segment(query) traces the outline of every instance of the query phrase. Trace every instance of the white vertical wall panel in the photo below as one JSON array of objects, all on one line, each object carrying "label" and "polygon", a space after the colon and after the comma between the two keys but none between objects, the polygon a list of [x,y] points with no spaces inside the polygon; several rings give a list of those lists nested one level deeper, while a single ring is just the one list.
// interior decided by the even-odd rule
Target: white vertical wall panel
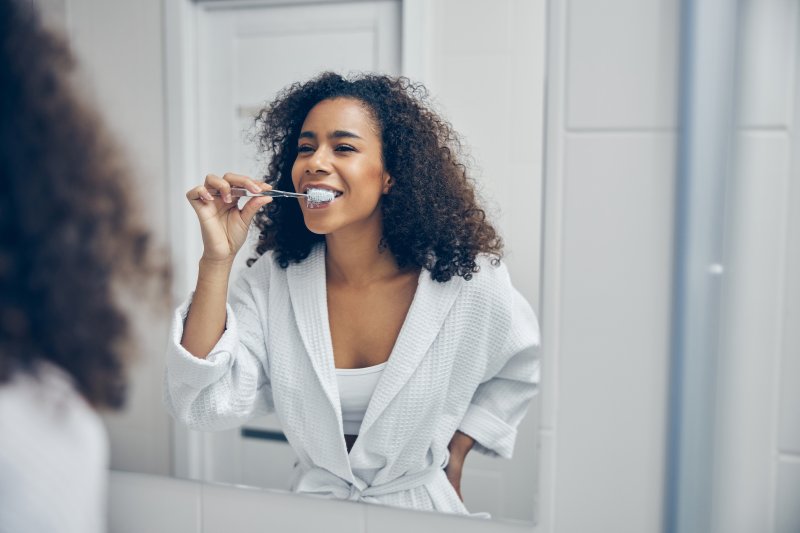
[{"label": "white vertical wall panel", "polygon": [[796,460],[792,460],[782,461],[779,467],[777,482],[776,521],[774,529],[775,533],[797,533],[800,529],[800,512],[798,512],[798,502],[800,502],[800,461]]},{"label": "white vertical wall panel", "polygon": [[739,65],[742,73],[740,84],[741,98],[738,111],[741,126],[747,128],[786,128],[790,126],[796,84],[794,67],[796,60],[796,43],[798,27],[798,2],[794,0],[746,0],[741,3],[741,34],[739,39],[741,56]]},{"label": "white vertical wall panel", "polygon": [[793,454],[800,458],[800,207],[800,141],[800,135],[794,132],[793,147],[794,166],[789,177],[789,189],[785,203],[788,208],[787,228],[785,242],[786,251],[785,262],[785,284],[783,288],[784,305],[782,319],[783,326],[782,347],[782,359],[780,365],[780,398],[778,434],[778,451]]},{"label": "white vertical wall panel", "polygon": [[720,356],[718,360],[715,470],[712,523],[715,531],[728,533],[770,530],[771,467],[775,452],[774,431],[777,415],[777,374],[782,326],[783,258],[785,238],[789,158],[788,137],[783,133],[759,133],[740,133],[737,150],[736,173],[729,185],[727,197],[728,221],[725,239],[725,274],[720,316]]},{"label": "white vertical wall panel", "polygon": [[680,2],[673,0],[568,0],[567,64],[568,72],[565,89],[567,93],[567,127],[571,129],[659,129],[675,127],[677,114],[678,9]]},{"label": "white vertical wall panel", "polygon": [[800,4],[790,0],[747,0],[741,4],[740,65],[736,173],[727,196],[728,210],[725,244],[726,266],[722,306],[721,355],[719,368],[716,469],[714,501],[714,530],[722,532],[776,531],[781,532],[797,531],[800,526],[800,342],[800,269],[800,173],[800,136],[796,130],[800,113],[800,97],[796,91],[800,55]]},{"label": "white vertical wall panel", "polygon": [[663,486],[671,292],[675,136],[671,134],[584,134],[567,136],[564,180],[561,327],[559,361],[556,484],[558,488],[555,522],[556,531],[656,531],[660,528]]},{"label": "white vertical wall panel", "polygon": [[[785,121],[790,123],[792,159],[789,178],[789,191],[785,201],[788,208],[787,229],[785,243],[786,248],[783,323],[782,356],[780,376],[780,416],[778,430],[778,448],[780,452],[791,453],[800,458],[800,326],[800,246],[800,176],[800,134],[797,130],[797,126],[800,122],[800,94],[797,90],[800,76],[800,34],[797,30],[800,25],[800,13],[795,13],[794,24],[794,42],[790,43],[793,50],[794,63],[791,70],[794,80],[792,105],[790,111],[793,117]],[[799,12],[798,2],[793,2]]]}]

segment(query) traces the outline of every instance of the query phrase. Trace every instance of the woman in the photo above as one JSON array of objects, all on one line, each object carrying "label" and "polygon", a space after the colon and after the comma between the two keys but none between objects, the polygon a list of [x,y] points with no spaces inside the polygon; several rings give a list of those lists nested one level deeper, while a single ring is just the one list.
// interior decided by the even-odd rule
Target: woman
[{"label": "woman", "polygon": [[124,341],[127,335],[127,319],[114,301],[112,290],[148,280],[152,271],[167,272],[151,260],[148,232],[136,221],[127,188],[128,178],[94,113],[77,99],[71,88],[73,61],[64,42],[44,30],[29,1],[0,0],[0,255],[0,532],[45,532],[88,533],[105,531],[108,464],[108,439],[96,409],[118,410],[124,403],[126,392]]},{"label": "woman", "polygon": [[[501,241],[476,202],[473,188],[457,158],[458,142],[450,126],[424,105],[424,90],[406,80],[368,74],[351,80],[328,72],[308,82],[291,86],[260,114],[260,146],[272,156],[266,184],[241,175],[207,176],[204,184],[186,192],[200,222],[204,246],[195,293],[176,313],[166,376],[166,404],[176,418],[194,428],[219,429],[237,426],[254,416],[275,410],[299,460],[293,485],[294,491],[452,513],[468,513],[460,498],[461,467],[471,447],[488,454],[510,457],[519,423],[538,384],[538,327],[531,308],[511,285],[505,267],[500,263]],[[246,188],[255,193],[273,188],[302,192],[311,187],[334,190],[336,199],[320,207],[291,199],[252,198],[240,211],[230,188]],[[256,257],[232,289],[229,306],[225,304],[231,266],[254,217],[261,232]]]}]

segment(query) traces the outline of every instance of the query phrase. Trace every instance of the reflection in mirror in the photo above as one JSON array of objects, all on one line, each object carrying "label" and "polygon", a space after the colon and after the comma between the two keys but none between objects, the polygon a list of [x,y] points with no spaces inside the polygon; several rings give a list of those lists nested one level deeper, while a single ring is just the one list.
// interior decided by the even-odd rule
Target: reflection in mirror
[{"label": "reflection in mirror", "polygon": [[[483,349],[456,347],[448,357],[467,357],[472,365],[464,365],[464,378],[439,378],[438,384],[422,387],[422,369],[431,373],[444,356],[431,357],[431,347],[445,342],[450,327],[430,328],[427,307],[443,315],[445,297],[427,298],[418,286],[438,290],[458,284],[467,288],[453,295],[450,304],[485,319],[465,331],[479,331],[488,325],[491,307],[464,298],[491,273],[507,270],[518,293],[499,299],[504,306],[514,301],[523,313],[538,309],[545,2],[145,2],[137,10],[122,2],[106,2],[101,13],[78,0],[42,2],[57,20],[60,16],[114,127],[124,133],[138,164],[137,169],[150,188],[164,188],[159,176],[169,175],[167,203],[147,202],[156,226],[170,227],[170,243],[175,267],[174,299],[177,306],[195,288],[203,248],[195,211],[187,204],[185,193],[201,184],[208,173],[222,177],[227,171],[258,178],[268,173],[269,156],[252,143],[253,119],[282,89],[324,71],[405,74],[426,86],[431,96],[424,102],[453,126],[465,145],[461,155],[489,221],[505,241],[500,271],[488,265],[469,282],[457,275],[447,282],[434,281],[412,262],[395,284],[383,288],[404,305],[378,305],[375,313],[366,300],[382,298],[380,290],[359,294],[357,300],[345,291],[337,298],[329,276],[321,298],[299,319],[290,273],[298,269],[274,267],[274,276],[285,276],[285,330],[322,328],[322,349],[306,346],[317,341],[312,333],[297,332],[290,363],[306,371],[301,379],[305,400],[317,396],[322,407],[282,404],[274,387],[288,386],[263,379],[276,370],[263,358],[255,376],[260,408],[268,404],[267,388],[271,388],[276,414],[242,417],[230,422],[230,429],[212,432],[189,430],[180,422],[171,427],[161,400],[163,341],[166,326],[139,316],[142,352],[159,355],[139,365],[133,376],[131,408],[122,416],[105,417],[112,441],[112,467],[139,472],[172,473],[180,477],[289,490],[293,483],[306,486],[320,474],[319,467],[297,480],[295,465],[320,467],[333,474],[317,485],[340,497],[341,490],[361,490],[362,499],[369,501],[368,489],[355,479],[379,486],[396,472],[381,474],[368,442],[373,434],[375,449],[395,443],[396,428],[431,424],[428,450],[415,443],[418,463],[436,466],[437,496],[424,496],[430,507],[437,500],[443,511],[489,512],[495,518],[535,520],[534,501],[537,486],[538,395],[528,402],[534,381],[534,357],[527,352],[516,411],[493,427],[488,416],[473,415],[464,422],[471,397],[455,387],[472,375],[473,385],[516,367],[479,363],[490,354],[516,355],[509,352],[508,323],[494,327]],[[370,402],[364,423],[371,427],[355,443],[343,441],[329,424],[338,424],[342,406],[336,369],[375,366],[392,353],[384,369],[385,383],[375,385],[380,397],[386,389],[386,406]],[[495,449],[478,442],[466,456],[460,482],[462,506],[453,480],[441,474],[455,430],[472,419],[476,436],[481,431],[497,431]],[[304,412],[302,425],[318,420],[306,430],[330,441],[330,458],[321,459],[302,445],[301,430],[291,430],[293,412]],[[398,144],[398,182],[404,173],[409,180],[423,141],[416,136]],[[252,231],[233,262],[230,285],[265,261],[259,261],[247,269],[259,232]],[[303,263],[318,268],[302,291],[319,289],[318,282],[334,271],[315,251]],[[378,415],[428,397],[398,423]],[[117,34],[134,25],[138,35],[159,35],[165,27],[165,40],[132,38],[127,44]],[[389,326],[346,329],[357,324],[356,319],[388,320]],[[414,189],[424,195],[431,213],[446,196]],[[411,345],[415,328],[430,338],[426,349]],[[342,175],[340,185],[345,193],[329,210],[345,205],[351,186]],[[232,363],[238,356],[220,355],[208,359],[206,364]],[[424,216],[412,229],[429,235],[432,227]],[[273,285],[251,298],[278,297]],[[461,407],[450,407],[447,394],[463,396]],[[421,358],[408,368],[396,355]],[[359,127],[384,118],[372,111]],[[154,134],[154,123],[169,125],[165,135]],[[261,344],[280,340],[280,336],[261,335]],[[460,331],[453,342],[466,343],[471,338]],[[280,182],[280,188],[297,188],[302,182]],[[396,470],[421,470],[397,462]],[[435,419],[426,409],[442,407]],[[415,373],[393,381],[391,374]],[[237,315],[240,328],[252,325]],[[356,337],[385,329],[391,333]],[[270,328],[280,328],[270,314]],[[284,198],[269,205],[288,205]],[[340,366],[339,353],[349,354]]]},{"label": "reflection in mirror", "polygon": [[[295,200],[276,199],[267,207],[270,221],[259,216],[232,268],[231,279],[242,276],[249,288],[243,294],[234,281],[229,300],[243,307],[230,313],[258,334],[249,341],[228,324],[223,342],[252,344],[260,349],[234,357],[260,359],[250,379],[272,395],[259,394],[256,413],[230,413],[231,419],[196,418],[198,405],[219,402],[212,389],[184,397],[170,388],[170,408],[179,421],[176,455],[194,444],[203,459],[176,473],[181,476],[407,505],[450,512],[489,512],[492,516],[532,520],[535,481],[537,402],[516,437],[518,423],[535,391],[538,368],[534,350],[535,320],[527,308],[538,299],[538,228],[542,97],[514,98],[542,79],[541,45],[508,9],[523,9],[522,3],[496,11],[480,5],[456,21],[440,6],[422,14],[437,24],[421,59],[402,46],[401,21],[410,17],[398,1],[198,9],[196,64],[199,90],[183,100],[194,100],[196,141],[191,171],[182,172],[184,190],[199,198],[203,174],[214,173],[204,184],[211,190],[221,177],[239,186],[247,183],[226,171],[256,178],[268,174],[275,189],[300,191],[310,183],[321,183],[345,193],[323,211],[309,210]],[[417,106],[428,106],[452,123],[468,149],[459,154],[476,184],[490,220],[507,242],[500,270],[487,265],[472,282],[448,275],[435,282],[411,249],[433,249],[440,258],[450,253],[432,243],[454,238],[486,252],[491,238],[477,221],[459,229],[446,218],[471,211],[468,190],[452,185],[460,180],[460,169],[438,157],[450,134],[435,115],[417,114]],[[371,211],[359,181],[370,175],[378,196],[390,191],[383,203],[384,236],[402,275],[390,277],[391,282],[353,289],[345,257],[373,257],[375,233],[358,235],[361,253],[350,243],[341,257],[333,236]],[[187,331],[223,331],[222,322],[209,327],[195,304],[186,317],[186,329],[173,333],[190,352],[176,350],[168,358],[168,383],[177,378],[192,353],[229,365],[214,337],[195,343]],[[479,299],[467,305],[464,299],[491,272],[507,270],[522,296],[508,293],[500,297],[506,310],[490,336],[474,337],[468,332],[487,327],[493,303]],[[426,99],[423,87],[404,89],[381,79],[362,79],[355,86],[330,77],[288,90],[289,84],[307,81],[321,71],[400,73],[416,60],[431,92]],[[207,271],[197,280],[198,260],[210,248],[197,237],[184,244],[185,291],[210,284]],[[246,260],[263,254],[254,252],[260,233],[271,246],[267,257],[304,258],[305,270],[275,266],[264,272],[264,258],[247,267]],[[470,39],[464,30],[489,16],[506,22],[508,35]],[[361,278],[372,279],[389,266],[380,254]],[[505,339],[518,323],[525,324],[513,337],[530,338],[509,353]],[[267,237],[278,228],[302,221],[304,225],[290,237]],[[461,391],[455,386],[481,367],[493,368]],[[453,398],[470,398],[483,380],[472,411],[453,403]],[[187,424],[232,430],[198,434],[184,430]],[[468,324],[466,307],[481,309],[482,325]],[[272,146],[289,166],[269,165]],[[453,357],[445,374],[428,367]],[[292,396],[297,382],[305,383],[302,402]],[[270,319],[246,319],[247,307]],[[488,364],[479,361],[488,353],[505,354]],[[458,292],[431,298],[425,293],[445,289]],[[331,20],[348,29],[332,37]],[[543,11],[525,6],[526,15],[543,18]],[[274,357],[278,350],[287,352],[288,367]],[[458,378],[458,360],[473,370]],[[395,490],[412,476],[419,479],[406,490]],[[188,218],[183,232],[196,231],[197,222]],[[194,209],[217,209],[199,199]],[[330,136],[337,131],[356,133],[357,137]],[[468,455],[460,449],[473,445],[469,433],[478,441]],[[451,337],[446,332],[458,322],[459,333]],[[412,430],[407,436],[396,429],[409,424]],[[444,472],[448,443],[452,460]],[[347,104],[355,96],[367,106]],[[318,103],[337,94],[347,98]],[[366,391],[352,398],[349,389]],[[464,507],[456,492],[463,487]],[[410,433],[429,444],[409,440]],[[469,360],[454,355],[470,352]]]}]

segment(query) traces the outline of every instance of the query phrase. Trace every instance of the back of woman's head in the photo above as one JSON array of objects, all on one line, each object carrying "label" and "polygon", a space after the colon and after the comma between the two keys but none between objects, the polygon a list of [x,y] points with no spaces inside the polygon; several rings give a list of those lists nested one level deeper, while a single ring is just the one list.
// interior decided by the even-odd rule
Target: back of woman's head
[{"label": "back of woman's head", "polygon": [[65,42],[44,29],[30,2],[0,0],[0,197],[0,384],[18,371],[33,371],[38,360],[56,363],[73,377],[80,392],[96,407],[121,407],[125,396],[125,363],[126,317],[114,300],[115,286],[149,280],[158,272],[160,281],[166,280],[167,268],[153,260],[149,233],[136,219],[128,188],[130,178],[95,113],[78,99],[72,85],[73,60]]},{"label": "back of woman's head", "polygon": [[[384,167],[393,180],[393,186],[382,199],[383,243],[394,255],[400,267],[425,267],[435,280],[444,282],[457,275],[469,279],[478,269],[476,258],[481,252],[500,260],[503,243],[477,201],[473,184],[461,159],[461,143],[453,128],[427,105],[427,91],[422,85],[411,83],[408,79],[375,74],[364,74],[348,78],[335,73],[326,72],[309,81],[288,86],[258,117],[258,140],[261,150],[270,156],[268,180],[281,190],[293,190],[291,172],[297,153],[297,142],[303,122],[311,109],[321,101],[338,98],[352,98],[362,103],[374,120],[381,139]],[[255,219],[261,231],[257,254],[274,249],[276,258],[283,267],[307,257],[312,246],[325,238],[305,228],[299,204],[292,202],[272,202]]]}]

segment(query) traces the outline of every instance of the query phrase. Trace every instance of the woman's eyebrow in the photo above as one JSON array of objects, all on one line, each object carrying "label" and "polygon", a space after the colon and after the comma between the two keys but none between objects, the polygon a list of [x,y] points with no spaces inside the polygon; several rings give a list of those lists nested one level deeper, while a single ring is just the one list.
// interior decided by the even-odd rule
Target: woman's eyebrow
[{"label": "woman's eyebrow", "polygon": [[[352,132],[344,130],[335,130],[327,136],[330,138],[351,138],[362,139],[362,137]],[[304,131],[299,134],[299,138],[303,138],[316,139],[317,135],[312,131]]]},{"label": "woman's eyebrow", "polygon": [[363,138],[356,134],[345,130],[336,130],[330,134],[328,138],[352,138],[361,139]]}]

